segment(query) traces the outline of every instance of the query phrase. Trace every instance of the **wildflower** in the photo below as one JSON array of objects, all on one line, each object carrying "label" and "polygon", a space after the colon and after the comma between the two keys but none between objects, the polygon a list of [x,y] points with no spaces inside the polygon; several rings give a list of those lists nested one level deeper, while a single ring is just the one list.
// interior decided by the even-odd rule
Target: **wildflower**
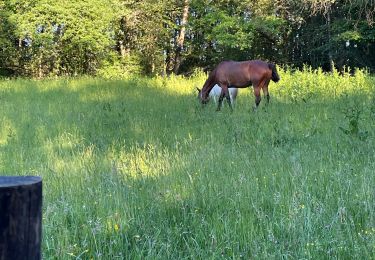
[{"label": "wildflower", "polygon": [[114,229],[117,233],[118,232],[120,228],[118,224],[116,224],[114,225]]}]

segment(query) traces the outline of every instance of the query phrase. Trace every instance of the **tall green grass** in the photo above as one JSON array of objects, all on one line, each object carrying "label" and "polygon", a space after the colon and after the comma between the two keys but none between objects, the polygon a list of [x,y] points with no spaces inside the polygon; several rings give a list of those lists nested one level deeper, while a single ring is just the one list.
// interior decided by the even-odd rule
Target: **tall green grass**
[{"label": "tall green grass", "polygon": [[225,105],[221,112],[215,112],[215,105],[211,104],[203,108],[197,102],[195,86],[203,86],[205,75],[199,74],[191,78],[131,78],[120,80],[109,80],[89,78],[35,81],[29,80],[0,81],[0,172],[10,175],[42,175],[44,186],[43,233],[43,258],[48,259],[209,259],[223,258],[268,259],[375,258],[375,131],[375,81],[364,72],[358,71],[353,75],[326,74],[307,68],[303,71],[280,71],[281,82],[270,85],[271,103],[266,107],[263,100],[259,109],[253,113],[254,97],[249,89],[241,90],[233,114]]}]

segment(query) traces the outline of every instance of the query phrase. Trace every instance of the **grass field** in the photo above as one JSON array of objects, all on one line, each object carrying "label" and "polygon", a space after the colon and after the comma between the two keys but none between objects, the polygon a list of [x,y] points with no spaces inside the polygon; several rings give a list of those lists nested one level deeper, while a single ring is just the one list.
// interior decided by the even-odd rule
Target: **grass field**
[{"label": "grass field", "polygon": [[191,78],[132,78],[120,80],[110,80],[86,78],[35,81],[29,80],[0,80],[0,172],[5,175],[42,175],[44,188],[43,231],[43,259],[275,259],[370,259],[375,257],[375,80],[360,71],[353,76],[337,74],[327,75],[306,68],[303,72],[280,71],[281,81],[270,86],[271,102],[267,107],[262,99],[260,109],[253,113],[254,97],[248,89],[241,91],[233,114],[225,105],[221,112],[215,112],[215,106],[210,104],[205,109],[198,105],[194,88],[203,86],[204,74]]}]

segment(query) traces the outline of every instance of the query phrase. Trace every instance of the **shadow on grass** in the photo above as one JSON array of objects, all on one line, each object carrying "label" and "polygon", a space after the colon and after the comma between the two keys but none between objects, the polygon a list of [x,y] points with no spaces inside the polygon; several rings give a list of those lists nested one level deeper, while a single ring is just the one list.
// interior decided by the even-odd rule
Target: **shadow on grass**
[{"label": "shadow on grass", "polygon": [[[289,103],[273,97],[269,106],[263,106],[256,112],[250,112],[255,100],[250,92],[240,96],[235,111],[231,114],[226,106],[217,114],[214,104],[202,109],[197,103],[195,94],[178,95],[163,86],[155,87],[151,80],[104,81],[103,80],[77,80],[8,82],[0,91],[0,100],[4,108],[0,113],[3,123],[0,147],[2,171],[12,174],[42,173],[46,179],[48,216],[53,216],[48,207],[62,200],[56,223],[76,230],[87,224],[89,217],[105,216],[120,209],[126,214],[125,231],[119,235],[132,256],[166,256],[170,258],[207,257],[246,257],[267,256],[267,250],[284,249],[297,256],[307,256],[298,251],[302,244],[299,237],[305,230],[296,228],[283,233],[284,223],[303,227],[306,215],[298,215],[296,223],[286,221],[284,216],[297,209],[282,209],[281,205],[298,208],[303,202],[296,194],[312,190],[315,197],[325,202],[324,192],[304,185],[314,184],[317,171],[329,169],[330,174],[320,174],[322,191],[339,191],[349,176],[332,183],[336,170],[335,162],[351,162],[352,144],[360,154],[370,154],[373,144],[362,145],[361,141],[336,132],[346,119],[342,111],[348,104],[348,99],[337,99],[318,105],[312,102]],[[84,244],[86,233],[76,232],[65,240]],[[365,225],[368,211],[354,217]],[[106,247],[110,247],[108,236],[97,238]],[[350,212],[361,212],[360,207],[353,204]],[[51,236],[53,228],[51,217],[47,223]],[[286,176],[274,177],[274,172],[282,172]],[[89,243],[93,249],[96,242],[93,238]],[[278,212],[274,219],[269,218],[274,212]],[[277,192],[283,195],[279,202]],[[91,205],[97,199],[99,206]],[[90,210],[82,209],[82,204],[87,206]],[[336,204],[335,199],[327,204]],[[356,168],[361,171],[362,163]],[[340,166],[345,170],[350,166]],[[114,197],[106,196],[110,192]],[[319,240],[320,234],[314,234]]]}]

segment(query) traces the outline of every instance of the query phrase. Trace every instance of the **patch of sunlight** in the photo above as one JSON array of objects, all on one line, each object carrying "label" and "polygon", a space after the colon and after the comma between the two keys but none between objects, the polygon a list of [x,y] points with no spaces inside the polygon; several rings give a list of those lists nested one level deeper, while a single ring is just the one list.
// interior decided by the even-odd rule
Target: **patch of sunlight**
[{"label": "patch of sunlight", "polygon": [[77,133],[75,133],[63,132],[54,139],[53,143],[57,144],[56,145],[56,148],[61,149],[73,149],[82,144],[84,139],[82,136]]},{"label": "patch of sunlight", "polygon": [[92,163],[93,164],[95,163],[96,155],[96,149],[95,145],[91,144],[92,145],[84,146],[83,148],[78,155],[79,161],[80,166],[85,167],[90,167]]},{"label": "patch of sunlight", "polygon": [[151,83],[156,87],[154,88],[160,88],[164,91],[166,91],[171,94],[176,95],[183,96],[187,95],[196,94],[196,88],[202,88],[203,85],[206,79],[206,77],[186,78],[182,76],[178,76],[172,75],[169,78],[157,77],[154,78]]},{"label": "patch of sunlight", "polygon": [[126,178],[130,178],[135,179],[147,177],[158,177],[163,176],[169,174],[171,167],[171,163],[175,164],[178,163],[179,159],[178,155],[174,154],[172,155],[168,150],[164,149],[162,150],[154,145],[149,144],[142,147],[138,146],[133,147],[128,152],[125,148],[119,151],[115,151],[115,149],[108,153],[108,160],[112,162],[112,171]]},{"label": "patch of sunlight", "polygon": [[95,162],[96,160],[94,151],[94,147],[90,146],[89,147],[85,147],[78,153],[74,155],[59,154],[59,153],[55,151],[51,151],[47,153],[48,167],[53,173],[57,173],[59,175],[63,175],[72,176],[76,175],[82,177],[86,175],[84,174],[92,173],[95,166]]},{"label": "patch of sunlight", "polygon": [[12,121],[7,118],[3,118],[1,121],[0,136],[0,146],[2,145],[6,145],[10,139],[15,138],[17,135],[17,131]]},{"label": "patch of sunlight", "polygon": [[49,164],[49,168],[54,172],[58,174],[60,174],[64,172],[68,172],[69,166],[70,168],[72,164],[74,159],[68,160],[65,158],[60,157],[53,154],[48,158]]},{"label": "patch of sunlight", "polygon": [[1,93],[8,93],[15,90],[15,88],[17,85],[15,80],[3,79],[0,81],[0,85]]},{"label": "patch of sunlight", "polygon": [[76,133],[63,132],[59,135],[53,139],[50,138],[45,141],[44,146],[44,151],[47,157],[48,163],[48,167],[54,172],[61,173],[71,171],[75,172],[80,171],[87,160],[87,157],[91,157],[93,153],[91,148],[87,149],[83,143],[83,137]]},{"label": "patch of sunlight", "polygon": [[38,90],[40,92],[48,92],[52,91],[61,90],[67,91],[70,89],[68,88],[69,80],[67,79],[61,79],[57,80],[53,79],[48,79],[50,80],[34,81],[35,84],[37,84]]},{"label": "patch of sunlight", "polygon": [[83,102],[98,101],[102,101],[100,102],[106,101],[110,101],[115,99],[118,98],[116,91],[114,91],[109,88],[108,89],[104,88],[99,88],[95,91],[88,91],[80,95],[79,100]]}]

